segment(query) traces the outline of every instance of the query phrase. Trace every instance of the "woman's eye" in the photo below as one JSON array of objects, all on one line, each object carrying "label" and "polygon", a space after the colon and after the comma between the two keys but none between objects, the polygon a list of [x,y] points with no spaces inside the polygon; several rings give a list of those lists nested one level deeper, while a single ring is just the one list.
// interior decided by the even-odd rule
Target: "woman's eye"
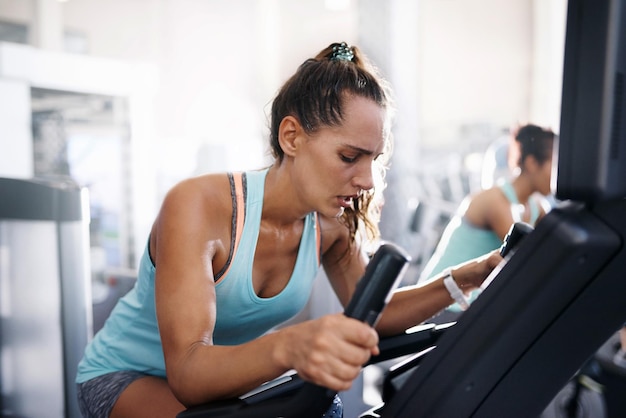
[{"label": "woman's eye", "polygon": [[341,160],[347,163],[352,163],[356,161],[358,157],[358,156],[353,157],[349,157],[341,154],[340,155]]}]

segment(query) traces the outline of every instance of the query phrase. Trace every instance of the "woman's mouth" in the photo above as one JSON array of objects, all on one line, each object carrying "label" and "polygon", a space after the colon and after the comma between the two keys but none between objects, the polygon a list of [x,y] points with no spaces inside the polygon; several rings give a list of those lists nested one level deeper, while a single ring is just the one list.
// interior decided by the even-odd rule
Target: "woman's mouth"
[{"label": "woman's mouth", "polygon": [[338,200],[341,207],[346,208],[352,208],[353,206],[353,201],[354,197],[352,196],[339,196]]}]

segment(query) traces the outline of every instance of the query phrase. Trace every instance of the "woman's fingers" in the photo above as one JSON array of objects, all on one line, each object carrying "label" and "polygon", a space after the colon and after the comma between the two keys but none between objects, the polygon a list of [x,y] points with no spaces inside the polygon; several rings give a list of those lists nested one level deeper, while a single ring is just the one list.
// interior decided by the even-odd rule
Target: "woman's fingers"
[{"label": "woman's fingers", "polygon": [[302,339],[305,343],[302,348],[303,353],[299,358],[299,364],[295,367],[299,374],[305,379],[334,390],[340,391],[348,389],[372,354],[378,354],[378,336],[374,329],[360,321],[339,314],[335,315],[329,315],[307,323],[301,331],[309,334]]}]

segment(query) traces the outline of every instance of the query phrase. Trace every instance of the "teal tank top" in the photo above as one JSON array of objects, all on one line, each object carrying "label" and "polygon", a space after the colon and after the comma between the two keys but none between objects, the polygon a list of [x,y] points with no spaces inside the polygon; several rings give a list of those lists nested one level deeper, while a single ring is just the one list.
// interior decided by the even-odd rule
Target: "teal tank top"
[{"label": "teal tank top", "polygon": [[[307,302],[320,265],[320,233],[316,213],[311,213],[306,216],[302,235],[294,270],[286,287],[274,297],[260,298],[254,292],[252,282],[252,268],[262,213],[266,169],[261,171],[251,171],[230,177],[233,197],[233,238],[231,242],[231,255],[224,269],[216,277],[217,316],[214,332],[214,344],[219,345],[235,345],[254,339],[297,314]],[[140,261],[136,285],[117,304],[102,328],[88,345],[78,367],[76,382],[81,383],[107,373],[123,370],[132,370],[165,378],[165,366],[155,310],[154,295],[154,279],[156,270],[151,260],[148,244]],[[245,201],[245,210],[241,205]]]},{"label": "teal tank top", "polygon": [[[457,215],[450,222],[446,227],[434,253],[425,266],[421,273],[419,281],[424,281],[433,277],[440,273],[445,269],[484,255],[502,246],[502,241],[493,230],[483,229],[475,226],[462,217]],[[512,205],[519,204],[517,196],[510,182],[500,182],[498,185]],[[530,223],[534,224],[539,216],[540,210],[539,205],[534,200],[529,199],[531,215]],[[470,301],[474,301],[481,291],[477,290],[471,293]],[[461,309],[457,304],[453,304],[449,309],[455,311]]]},{"label": "teal tank top", "polygon": [[286,287],[278,295],[268,298],[259,298],[254,291],[252,281],[252,267],[258,236],[262,210],[266,170],[257,172],[248,172],[246,177],[248,185],[247,190],[245,219],[241,239],[226,275],[218,280],[216,285],[217,301],[217,320],[214,333],[214,344],[225,345],[239,344],[254,339],[273,327],[296,315],[305,305],[311,293],[313,282],[319,268],[319,237],[316,224],[317,214],[312,212],[305,219],[304,228],[293,273]]}]

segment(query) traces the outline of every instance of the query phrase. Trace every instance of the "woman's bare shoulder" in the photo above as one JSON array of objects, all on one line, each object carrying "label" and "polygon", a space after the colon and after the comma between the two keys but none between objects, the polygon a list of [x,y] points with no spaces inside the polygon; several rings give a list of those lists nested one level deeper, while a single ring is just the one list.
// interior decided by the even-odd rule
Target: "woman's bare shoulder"
[{"label": "woman's bare shoulder", "polygon": [[201,203],[207,201],[214,204],[224,200],[230,201],[230,185],[227,173],[216,173],[187,178],[178,182],[169,189],[165,197],[164,202],[179,201],[184,201]]},{"label": "woman's bare shoulder", "polygon": [[192,235],[202,240],[227,239],[229,234],[230,217],[232,213],[232,202],[228,177],[225,173],[223,174],[209,174],[182,180],[171,187],[164,198],[159,212],[153,226],[151,237],[153,241],[150,245],[155,245],[159,237],[168,235],[170,242],[174,242],[175,237],[184,237],[187,241]]},{"label": "woman's bare shoulder", "polygon": [[495,204],[500,204],[508,202],[506,196],[501,188],[496,186],[481,191],[472,196],[470,204],[474,204],[482,206],[488,207]]},{"label": "woman's bare shoulder", "polygon": [[232,209],[232,202],[230,188],[230,183],[226,173],[221,173],[217,174],[210,174],[193,177],[182,180],[169,189],[164,198],[161,207],[159,218],[167,218],[176,217],[178,222],[191,221],[197,222],[200,219],[214,217],[224,214],[228,214]]},{"label": "woman's bare shoulder", "polygon": [[495,211],[496,212],[507,210],[509,205],[505,195],[499,187],[493,187],[488,189],[482,190],[468,198],[464,203],[465,207],[464,216],[474,224],[481,227],[485,227],[489,225],[489,220]]}]

